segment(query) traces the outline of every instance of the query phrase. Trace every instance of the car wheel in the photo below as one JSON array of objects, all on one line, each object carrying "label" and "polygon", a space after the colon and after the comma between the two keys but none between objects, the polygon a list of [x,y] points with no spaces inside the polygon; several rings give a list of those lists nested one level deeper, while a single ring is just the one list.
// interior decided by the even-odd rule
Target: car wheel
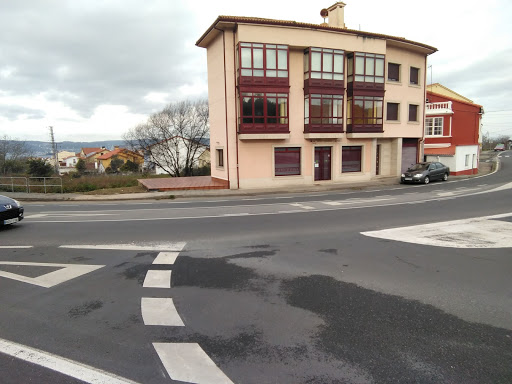
[{"label": "car wheel", "polygon": [[443,181],[447,181],[448,178],[448,174],[446,172],[443,176]]},{"label": "car wheel", "polygon": [[424,180],[424,184],[428,184],[430,181],[429,176],[425,176]]}]

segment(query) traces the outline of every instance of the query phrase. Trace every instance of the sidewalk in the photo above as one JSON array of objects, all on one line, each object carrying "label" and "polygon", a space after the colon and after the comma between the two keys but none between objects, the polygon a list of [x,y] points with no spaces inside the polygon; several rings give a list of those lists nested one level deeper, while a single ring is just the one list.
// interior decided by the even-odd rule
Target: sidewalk
[{"label": "sidewalk", "polygon": [[[137,200],[149,200],[202,197],[243,196],[253,196],[269,194],[283,194],[310,193],[330,191],[355,190],[364,190],[378,188],[382,186],[399,185],[399,178],[395,177],[387,177],[364,182],[336,184],[318,184],[312,185],[281,188],[254,189],[242,190],[219,189],[199,190],[178,190],[163,192],[151,192],[107,195],[91,195],[71,193],[54,193],[50,194],[36,193],[2,192],[1,194],[23,201],[114,201]],[[491,173],[495,162],[496,154],[492,151],[481,153],[479,168],[479,173],[475,175],[451,176],[448,180],[460,180]]]}]

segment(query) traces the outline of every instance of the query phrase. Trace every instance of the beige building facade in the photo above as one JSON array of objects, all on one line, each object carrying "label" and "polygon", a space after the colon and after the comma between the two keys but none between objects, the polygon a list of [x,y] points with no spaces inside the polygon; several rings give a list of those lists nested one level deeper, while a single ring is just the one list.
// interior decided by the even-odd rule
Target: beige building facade
[{"label": "beige building facade", "polygon": [[437,51],[433,47],[401,38],[347,29],[344,23],[344,3],[338,2],[325,11],[329,22],[318,25],[278,20],[220,16],[196,43],[207,50],[210,126],[211,176],[228,181],[231,189],[281,187],[289,185],[310,185],[320,183],[345,183],[400,176],[403,168],[420,159],[424,129],[426,65],[427,56]]}]

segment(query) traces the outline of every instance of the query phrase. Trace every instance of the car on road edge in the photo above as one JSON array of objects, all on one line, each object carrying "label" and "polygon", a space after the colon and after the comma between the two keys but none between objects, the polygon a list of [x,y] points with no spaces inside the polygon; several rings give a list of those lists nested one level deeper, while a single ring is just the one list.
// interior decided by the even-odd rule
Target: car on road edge
[{"label": "car on road edge", "polygon": [[20,202],[16,200],[0,194],[0,226],[12,224],[16,223],[24,219],[24,208]]},{"label": "car on road edge", "polygon": [[441,163],[437,162],[422,162],[416,164],[411,167],[401,175],[401,183],[422,183],[427,184],[431,181],[436,180],[441,180],[446,181],[450,173],[450,169],[445,165]]}]

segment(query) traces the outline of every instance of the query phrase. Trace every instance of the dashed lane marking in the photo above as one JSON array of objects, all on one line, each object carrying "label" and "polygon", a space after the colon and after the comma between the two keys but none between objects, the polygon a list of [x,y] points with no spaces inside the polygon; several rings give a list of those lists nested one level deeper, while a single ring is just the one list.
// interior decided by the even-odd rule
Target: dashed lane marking
[{"label": "dashed lane marking", "polygon": [[0,353],[6,354],[13,357],[36,365],[41,366],[87,383],[98,384],[102,384],[106,383],[113,384],[137,384],[136,382],[77,362],[46,352],[20,344],[0,339]]},{"label": "dashed lane marking", "polygon": [[194,343],[152,343],[171,379],[178,381],[201,384],[234,384],[215,364],[198,344]]},{"label": "dashed lane marking", "polygon": [[58,248],[80,249],[103,250],[120,250],[127,251],[125,250],[140,251],[181,251],[186,244],[183,242],[178,242],[174,243],[170,242],[171,243],[149,243],[144,245],[134,244],[114,244],[92,245],[88,245],[84,244],[80,245],[62,245]]},{"label": "dashed lane marking", "polygon": [[145,325],[174,326],[184,326],[184,324],[176,309],[172,298],[149,298],[143,297],[141,300],[141,309],[143,320]]},{"label": "dashed lane marking", "polygon": [[33,246],[0,246],[0,249],[28,249],[33,248]]},{"label": "dashed lane marking", "polygon": [[153,264],[162,265],[170,265],[174,264],[179,254],[179,252],[160,252],[157,256],[153,262]]},{"label": "dashed lane marking", "polygon": [[300,208],[306,210],[312,210],[316,208],[306,205],[304,205],[300,203],[291,203],[290,205],[294,207]]},{"label": "dashed lane marking", "polygon": [[14,280],[34,285],[40,286],[45,288],[49,288],[78,277],[104,267],[104,265],[88,265],[66,264],[43,263],[25,262],[10,262],[0,261],[0,267],[3,265],[30,266],[55,268],[56,267],[61,268],[57,270],[37,277],[29,277],[0,270],[0,277],[8,278]]},{"label": "dashed lane marking", "polygon": [[148,270],[142,287],[149,288],[171,288],[171,275],[172,271],[168,270]]},{"label": "dashed lane marking", "polygon": [[348,199],[344,201],[327,201],[323,202],[323,204],[333,206],[338,206],[350,204],[360,203],[364,203],[382,201],[393,200],[390,198],[376,198],[372,199]]}]

